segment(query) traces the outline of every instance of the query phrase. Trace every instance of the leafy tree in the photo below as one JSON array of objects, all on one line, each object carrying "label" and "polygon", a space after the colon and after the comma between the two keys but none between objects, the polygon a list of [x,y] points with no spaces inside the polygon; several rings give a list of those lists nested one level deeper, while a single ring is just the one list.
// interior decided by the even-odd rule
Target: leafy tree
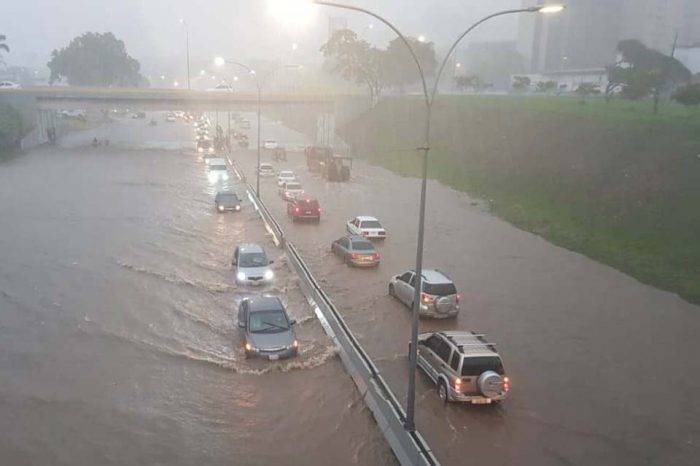
[{"label": "leafy tree", "polygon": [[144,80],[139,71],[141,64],[127,53],[124,42],[118,39],[110,32],[104,34],[91,32],[87,32],[82,35],[73,39],[68,46],[52,52],[52,57],[47,65],[51,71],[50,83],[66,78],[69,84],[80,86],[137,86]]},{"label": "leafy tree", "polygon": [[[419,82],[420,78],[413,60],[404,43],[398,37],[390,42],[386,50],[385,58],[382,62],[383,70],[387,85],[394,86],[402,89],[406,86]],[[422,42],[414,38],[408,37],[407,40],[413,49],[420,63],[426,77],[431,76],[435,73],[437,66],[437,61],[433,43],[431,42]]]},{"label": "leafy tree", "polygon": [[658,111],[660,96],[669,85],[688,83],[692,77],[691,72],[678,60],[662,53],[648,48],[638,40],[624,40],[619,43],[617,48],[622,58],[614,65],[608,67],[608,77],[609,83],[606,89],[606,99],[609,100],[614,92],[619,89],[623,97],[630,99],[642,99],[651,95],[654,100],[654,113]]},{"label": "leafy tree", "polygon": [[483,80],[477,75],[461,75],[454,78],[456,86],[463,92],[467,89],[471,89],[477,93],[490,86],[490,85]]},{"label": "leafy tree", "polygon": [[552,92],[557,89],[558,83],[555,81],[550,81],[552,80],[548,81],[541,81],[536,83],[537,92],[545,93],[549,93]]},{"label": "leafy tree", "polygon": [[581,97],[581,102],[585,103],[587,97],[592,96],[590,95],[600,94],[600,86],[596,84],[592,83],[580,83],[574,92]]},{"label": "leafy tree", "polygon": [[[9,53],[10,49],[8,45],[6,43],[6,36],[2,34],[0,34],[0,52],[4,52]],[[0,63],[4,63],[4,61],[2,57],[2,54],[0,54]]]},{"label": "leafy tree", "polygon": [[367,86],[373,103],[378,101],[384,86],[381,63],[386,52],[373,47],[367,42],[358,38],[356,33],[348,29],[343,29],[335,32],[332,36],[320,49],[326,60],[326,66],[330,68],[332,72],[337,73],[345,79]]},{"label": "leafy tree", "polygon": [[681,104],[687,106],[696,106],[700,105],[700,83],[696,83],[692,84],[689,84],[679,89],[673,94],[672,99]]},{"label": "leafy tree", "polygon": [[527,76],[513,76],[512,88],[518,91],[523,91],[528,89],[532,85],[531,79]]}]

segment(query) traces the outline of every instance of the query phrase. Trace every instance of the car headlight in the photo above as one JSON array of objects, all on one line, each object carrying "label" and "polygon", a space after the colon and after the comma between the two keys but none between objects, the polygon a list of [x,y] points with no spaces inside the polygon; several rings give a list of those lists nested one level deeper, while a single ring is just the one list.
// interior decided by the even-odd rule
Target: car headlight
[{"label": "car headlight", "polygon": [[299,346],[299,344],[297,340],[295,339],[292,344],[292,348],[298,348]]},{"label": "car headlight", "polygon": [[272,270],[266,270],[264,273],[264,279],[267,280],[271,280],[274,278],[274,274]]},{"label": "car headlight", "polygon": [[200,153],[203,153],[203,148],[200,147],[196,150]]},{"label": "car headlight", "polygon": [[223,181],[224,180],[228,180],[229,178],[229,177],[228,173],[224,173],[222,176]]},{"label": "car headlight", "polygon": [[210,147],[209,150],[210,153],[213,153],[214,152],[214,148]]},{"label": "car headlight", "polygon": [[258,352],[258,349],[250,344],[251,343],[246,342],[245,347],[246,351],[251,352]]},{"label": "car headlight", "polygon": [[213,183],[214,182],[216,181],[217,177],[215,173],[209,173],[208,176],[209,181]]},{"label": "car headlight", "polygon": [[236,205],[235,208],[236,211],[240,211],[241,210],[241,206],[240,205]]},{"label": "car headlight", "polygon": [[244,272],[238,272],[237,275],[237,279],[240,281],[244,281],[246,278],[246,276]]},{"label": "car headlight", "polygon": [[224,207],[223,205],[219,205],[218,207],[219,211],[224,211]]}]

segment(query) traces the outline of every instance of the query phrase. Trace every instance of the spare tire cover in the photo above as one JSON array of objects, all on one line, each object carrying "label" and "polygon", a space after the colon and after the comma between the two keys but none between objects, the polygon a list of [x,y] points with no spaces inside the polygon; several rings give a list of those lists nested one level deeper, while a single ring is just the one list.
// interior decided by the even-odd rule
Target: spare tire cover
[{"label": "spare tire cover", "polygon": [[501,395],[502,389],[502,379],[500,375],[493,371],[486,371],[480,375],[478,382],[478,386],[479,390],[483,396],[490,398],[495,398]]}]

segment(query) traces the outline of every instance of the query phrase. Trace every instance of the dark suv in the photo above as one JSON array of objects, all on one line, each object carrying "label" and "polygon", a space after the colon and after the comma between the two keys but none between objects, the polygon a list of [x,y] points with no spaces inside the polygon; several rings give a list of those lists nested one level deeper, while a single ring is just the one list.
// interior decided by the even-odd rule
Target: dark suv
[{"label": "dark suv", "polygon": [[452,332],[432,332],[418,335],[417,365],[430,377],[437,387],[438,394],[444,402],[453,401],[468,402],[474,404],[489,404],[502,401],[507,397],[510,389],[510,380],[506,375],[501,358],[494,346],[486,341],[483,335],[472,332],[450,331]]}]

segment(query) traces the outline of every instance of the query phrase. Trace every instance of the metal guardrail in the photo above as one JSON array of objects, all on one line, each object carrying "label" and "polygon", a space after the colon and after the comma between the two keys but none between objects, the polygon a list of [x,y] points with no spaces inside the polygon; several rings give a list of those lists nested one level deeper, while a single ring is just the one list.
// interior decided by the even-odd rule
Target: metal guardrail
[{"label": "metal guardrail", "polygon": [[[408,431],[404,430],[405,413],[402,407],[370,358],[345,322],[335,306],[316,280],[291,242],[285,240],[284,231],[262,201],[257,197],[253,188],[246,183],[248,196],[274,239],[277,246],[285,249],[289,263],[299,277],[302,290],[326,332],[338,349],[343,364],[356,385],[365,402],[370,409],[379,427],[400,463],[404,465],[440,465],[429,446],[418,431]],[[232,159],[228,158],[234,172],[241,181],[245,182],[245,176]]]}]

